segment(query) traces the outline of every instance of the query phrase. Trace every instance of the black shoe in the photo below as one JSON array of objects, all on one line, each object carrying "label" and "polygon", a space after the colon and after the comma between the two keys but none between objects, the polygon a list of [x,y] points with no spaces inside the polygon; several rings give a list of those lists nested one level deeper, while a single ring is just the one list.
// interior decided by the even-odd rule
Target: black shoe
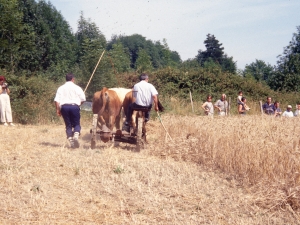
[{"label": "black shoe", "polygon": [[128,122],[124,122],[122,127],[122,131],[126,131],[126,132],[130,133],[130,124],[129,126]]}]

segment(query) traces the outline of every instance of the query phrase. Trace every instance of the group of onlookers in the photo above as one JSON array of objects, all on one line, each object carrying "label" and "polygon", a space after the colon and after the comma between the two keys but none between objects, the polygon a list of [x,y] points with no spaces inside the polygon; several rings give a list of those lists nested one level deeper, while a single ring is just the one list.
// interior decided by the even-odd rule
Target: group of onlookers
[{"label": "group of onlookers", "polygon": [[[276,117],[281,117],[279,116],[288,117],[292,117],[300,115],[300,103],[297,103],[296,110],[295,112],[292,112],[292,106],[288,104],[286,111],[282,112],[282,111],[279,106],[281,104],[277,101],[276,100],[273,104],[272,102],[272,98],[271,97],[267,97],[267,101],[261,107],[262,112],[268,115],[272,115]],[[215,102],[215,104],[212,103],[212,96],[208,94],[206,102],[203,103],[202,107],[206,115],[211,116],[215,115],[214,114],[214,108],[218,110],[218,115],[223,116],[227,115],[228,113],[228,102],[226,99],[226,95],[222,94],[220,99]],[[247,105],[247,101],[245,97],[243,97],[243,92],[239,91],[237,99],[237,104],[238,114],[242,115],[246,115],[247,111],[251,108]]]},{"label": "group of onlookers", "polygon": [[[218,115],[220,116],[224,116],[228,114],[229,106],[229,104],[227,100],[226,99],[226,94],[222,94],[220,99],[218,99],[215,103],[214,105],[212,102],[212,96],[210,95],[207,96],[207,98],[206,102],[203,103],[202,107],[204,110],[205,114],[209,116],[213,116],[214,114],[214,109],[215,107],[218,111]],[[246,98],[242,96],[242,92],[240,91],[237,99],[238,109],[238,113],[242,115],[245,115],[248,110],[250,110],[246,103]]]},{"label": "group of onlookers", "polygon": [[299,115],[300,111],[300,103],[297,103],[296,109],[294,113],[292,110],[292,106],[290,105],[287,106],[286,111],[282,112],[282,111],[280,108],[280,103],[277,101],[276,100],[273,104],[272,102],[272,98],[271,97],[267,97],[267,101],[262,106],[262,110],[265,114],[277,117],[283,116],[284,117],[294,117]]}]

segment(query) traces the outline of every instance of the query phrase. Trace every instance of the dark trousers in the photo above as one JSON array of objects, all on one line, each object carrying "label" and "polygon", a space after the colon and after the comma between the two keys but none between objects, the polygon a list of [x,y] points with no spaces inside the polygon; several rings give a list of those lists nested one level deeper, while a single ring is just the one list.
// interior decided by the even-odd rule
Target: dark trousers
[{"label": "dark trousers", "polygon": [[65,123],[66,129],[67,138],[72,137],[73,137],[74,132],[79,132],[79,134],[81,129],[80,122],[80,109],[78,105],[77,105],[66,104],[61,106],[61,113]]},{"label": "dark trousers", "polygon": [[148,121],[149,121],[150,117],[150,111],[152,107],[152,104],[148,106],[142,106],[138,105],[135,103],[131,103],[128,108],[128,110],[126,116],[126,122],[130,123],[131,119],[134,109],[148,109],[147,113],[146,111],[145,114],[145,120]]}]

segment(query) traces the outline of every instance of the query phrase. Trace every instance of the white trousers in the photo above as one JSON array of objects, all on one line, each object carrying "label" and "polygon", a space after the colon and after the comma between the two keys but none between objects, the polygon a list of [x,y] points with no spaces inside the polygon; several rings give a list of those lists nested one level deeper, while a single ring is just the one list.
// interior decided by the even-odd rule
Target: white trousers
[{"label": "white trousers", "polygon": [[0,107],[1,121],[2,123],[7,122],[9,123],[12,122],[12,113],[11,109],[10,98],[8,94],[4,93],[3,93],[1,94],[0,95]]},{"label": "white trousers", "polygon": [[219,114],[217,115],[222,116],[226,116],[226,113],[223,111],[217,113]]}]

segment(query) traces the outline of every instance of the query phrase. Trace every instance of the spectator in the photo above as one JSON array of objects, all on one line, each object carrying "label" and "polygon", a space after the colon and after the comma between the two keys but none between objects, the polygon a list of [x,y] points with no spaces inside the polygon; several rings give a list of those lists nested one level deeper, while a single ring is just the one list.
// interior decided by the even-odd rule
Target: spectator
[{"label": "spectator", "polygon": [[212,103],[212,96],[210,95],[207,96],[207,100],[202,106],[202,107],[204,110],[206,115],[211,116],[215,115],[214,114],[214,107]]},{"label": "spectator", "polygon": [[71,148],[79,148],[79,143],[78,141],[81,129],[80,122],[80,106],[86,99],[85,95],[82,89],[78,85],[74,84],[74,74],[66,74],[66,83],[58,88],[54,101],[55,101],[57,115],[63,117],[65,123],[67,139],[69,140]]},{"label": "spectator", "polygon": [[281,110],[279,105],[281,104],[277,101],[275,101],[274,106],[274,110],[275,108],[274,113],[275,117],[280,117],[282,113],[282,110]]},{"label": "spectator", "polygon": [[247,98],[243,97],[242,96],[241,101],[242,102],[238,103],[238,113],[241,115],[246,115],[246,112],[248,108],[250,109],[246,104],[246,99]]},{"label": "spectator", "polygon": [[297,103],[296,108],[297,108],[294,113],[295,118],[296,117],[299,116],[300,112],[300,103]]},{"label": "spectator", "polygon": [[287,109],[282,115],[284,117],[294,117],[294,115],[292,111],[292,107],[293,106],[289,105],[288,104]]},{"label": "spectator", "polygon": [[242,103],[241,98],[242,100],[243,94],[243,92],[241,91],[238,92],[237,103],[239,107],[239,103]]},{"label": "spectator", "polygon": [[0,76],[0,105],[1,119],[1,123],[3,123],[3,125],[8,126],[8,125],[15,126],[12,122],[12,112],[11,107],[9,93],[10,95],[10,89],[8,88],[8,84],[5,82],[6,80],[4,76]]},{"label": "spectator", "polygon": [[267,97],[267,102],[264,104],[263,104],[262,108],[264,113],[268,115],[274,115],[275,111],[275,108],[273,102],[272,104],[272,100],[271,97]]},{"label": "spectator", "polygon": [[214,107],[218,109],[218,114],[219,116],[223,116],[227,115],[228,103],[226,99],[226,96],[227,95],[223,94],[221,95],[221,99],[219,99],[214,105]]}]

